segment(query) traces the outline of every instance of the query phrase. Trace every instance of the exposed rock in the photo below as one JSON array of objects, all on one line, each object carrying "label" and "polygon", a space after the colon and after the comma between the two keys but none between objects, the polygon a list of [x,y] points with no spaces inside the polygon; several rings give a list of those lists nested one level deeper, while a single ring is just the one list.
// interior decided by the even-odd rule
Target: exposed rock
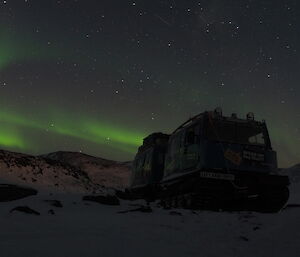
[{"label": "exposed rock", "polygon": [[182,213],[175,211],[170,211],[169,214],[175,216],[182,216]]},{"label": "exposed rock", "polygon": [[49,209],[51,210],[48,210],[48,214],[53,215],[55,215],[55,211],[53,209]]},{"label": "exposed rock", "polygon": [[0,184],[0,202],[4,202],[16,200],[24,198],[33,195],[35,195],[39,192],[36,190],[31,188],[27,188],[19,186],[13,185],[4,184]]},{"label": "exposed rock", "polygon": [[249,239],[248,238],[244,236],[240,236],[239,238],[244,241],[249,241]]},{"label": "exposed rock", "polygon": [[115,193],[118,198],[124,200],[133,200],[135,199],[134,195],[130,193],[127,189],[123,190],[115,190]]},{"label": "exposed rock", "polygon": [[116,196],[112,195],[87,195],[89,196],[84,196],[83,199],[85,201],[91,201],[107,205],[120,205],[120,201],[119,200]]},{"label": "exposed rock", "polygon": [[11,210],[10,209],[10,213],[14,212],[15,211],[22,212],[28,214],[36,215],[39,216],[40,214],[40,213],[34,210],[27,206],[19,206],[17,207],[16,207]]},{"label": "exposed rock", "polygon": [[44,200],[44,202],[46,202],[55,207],[62,208],[63,206],[61,202],[57,200]]},{"label": "exposed rock", "polygon": [[117,212],[122,214],[124,213],[135,212],[137,212],[149,213],[153,212],[152,208],[149,206],[141,206],[141,207],[133,209],[122,211]]}]

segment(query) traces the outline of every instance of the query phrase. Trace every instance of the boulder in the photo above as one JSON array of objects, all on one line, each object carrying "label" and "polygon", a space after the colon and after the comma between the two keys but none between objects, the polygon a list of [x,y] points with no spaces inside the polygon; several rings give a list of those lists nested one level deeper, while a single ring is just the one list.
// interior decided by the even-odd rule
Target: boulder
[{"label": "boulder", "polygon": [[85,201],[91,201],[106,205],[120,205],[120,201],[119,200],[116,196],[112,195],[86,195],[88,196],[84,196],[83,199]]},{"label": "boulder", "polygon": [[23,187],[15,185],[4,184],[0,184],[0,202],[6,202],[21,199],[30,196],[35,195],[39,192],[36,190],[31,188]]},{"label": "boulder", "polygon": [[11,210],[10,209],[10,213],[14,212],[15,211],[22,212],[28,214],[36,215],[39,216],[40,214],[40,213],[34,210],[27,206],[19,206],[17,207],[16,207]]}]

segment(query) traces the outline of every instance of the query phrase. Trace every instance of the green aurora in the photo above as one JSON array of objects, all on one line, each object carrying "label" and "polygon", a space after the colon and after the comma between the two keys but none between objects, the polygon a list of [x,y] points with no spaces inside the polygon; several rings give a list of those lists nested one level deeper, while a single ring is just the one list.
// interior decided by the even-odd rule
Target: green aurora
[{"label": "green aurora", "polygon": [[[113,149],[132,155],[136,152],[137,148],[142,142],[144,135],[143,133],[135,133],[128,129],[123,129],[108,123],[103,123],[90,118],[74,117],[74,120],[64,118],[71,116],[58,111],[50,114],[42,119],[36,118],[29,118],[24,113],[6,111],[2,108],[0,112],[0,120],[2,128],[0,130],[0,146],[10,150],[20,150],[25,152],[34,153],[38,151],[39,147],[34,140],[29,140],[27,136],[19,130],[26,129],[30,129],[39,132],[46,132],[55,135],[59,135],[92,143],[104,146],[108,146]],[[72,53],[66,49],[62,50],[56,47],[44,46],[38,42],[29,39],[34,37],[26,37],[14,36],[2,27],[0,30],[0,71],[18,62],[31,61],[44,59],[49,61],[58,57],[62,52],[66,56],[71,57]],[[51,122],[45,121],[50,119]],[[3,127],[5,124],[5,130]],[[28,38],[28,40],[23,39]]]},{"label": "green aurora", "polygon": [[[106,149],[106,147],[132,157],[141,143],[143,138],[150,132],[141,130],[134,131],[130,128],[117,124],[112,125],[111,121],[107,118],[97,119],[84,114],[83,115],[73,116],[66,111],[56,110],[52,112],[44,113],[42,118],[38,116],[32,116],[34,111],[26,110],[31,116],[17,110],[11,111],[6,108],[1,108],[0,113],[0,146],[6,149],[13,150],[19,150],[23,152],[39,154],[41,150],[40,141],[27,135],[29,130],[46,137],[47,133],[55,138],[56,147],[60,147],[59,139],[64,138],[69,138],[75,141],[85,142],[88,147],[91,144],[95,144],[101,148]],[[72,49],[60,48],[58,44],[47,45],[47,41],[29,33],[26,36],[21,33],[12,33],[5,28],[0,26],[0,72],[4,72],[5,69],[19,63],[33,62],[42,60],[49,61],[57,60],[63,57],[71,63],[77,62],[86,66],[89,62],[89,58],[81,54],[76,55]],[[274,110],[279,109],[277,105],[257,105],[235,102],[234,91],[231,96],[226,88],[220,89],[210,89],[209,82],[204,80],[199,83],[203,86],[198,86],[199,80],[196,83],[188,71],[182,80],[184,87],[177,90],[177,94],[172,101],[176,103],[178,98],[185,93],[185,101],[180,105],[184,105],[187,109],[195,109],[195,104],[191,101],[204,103],[208,102],[207,95],[202,93],[209,89],[213,96],[210,100],[214,106],[219,105],[223,106],[225,103],[224,109],[228,110],[232,109],[232,104],[239,107],[242,112],[254,111],[255,113],[270,114],[270,109]],[[299,128],[299,118],[291,117],[286,117],[290,110],[284,110],[282,113],[269,115],[268,120],[268,124],[272,140],[274,147],[278,152],[280,162],[287,164],[294,162],[299,159],[300,152],[299,143],[299,133],[284,126],[279,117],[285,117],[293,124],[292,128]],[[159,130],[168,127],[174,127],[167,123],[157,125]],[[216,100],[218,95],[226,98],[224,101]],[[64,45],[70,45],[75,44],[72,42],[68,42]],[[50,110],[41,106],[40,110]],[[162,97],[160,105],[163,102],[165,97]],[[102,56],[97,52],[96,57]],[[178,117],[186,113],[181,112]],[[184,121],[179,118],[179,123]],[[166,91],[162,95],[167,95]],[[182,72],[180,76],[186,73]],[[253,95],[253,99],[257,97]]]},{"label": "green aurora", "polygon": [[[43,136],[51,135],[55,138],[69,138],[75,140],[80,140],[83,144],[88,145],[91,143],[98,145],[99,149],[104,149],[108,147],[116,151],[122,152],[125,156],[132,157],[136,153],[138,146],[142,144],[142,140],[149,132],[136,132],[130,129],[115,125],[98,121],[92,118],[85,117],[81,115],[76,116],[57,110],[51,113],[44,114],[43,118],[35,117],[31,118],[24,113],[10,112],[1,107],[0,116],[0,121],[1,125],[0,132],[0,146],[9,150],[16,150],[29,153],[37,154],[41,153],[40,143],[34,138],[26,135],[26,130],[36,131],[36,133],[44,133]],[[273,145],[277,151],[282,162],[288,162],[287,156],[293,156],[295,159],[299,150],[296,146],[294,140],[291,135],[285,134],[280,126],[269,127]],[[59,145],[58,141],[55,145]]]},{"label": "green aurora", "polygon": [[12,128],[6,129],[2,127],[1,129],[0,127],[0,146],[2,147],[6,147],[10,149],[14,149],[25,150],[26,146],[26,144],[23,138],[18,135],[20,134],[16,131],[13,131]]},{"label": "green aurora", "polygon": [[[132,131],[113,126],[109,124],[105,124],[91,119],[76,118],[67,120],[62,118],[48,119],[52,122],[46,122],[46,119],[40,120],[29,119],[24,115],[7,112],[2,110],[0,113],[0,120],[1,124],[6,124],[6,127],[12,129],[0,130],[0,146],[7,147],[10,149],[20,149],[24,151],[32,152],[32,148],[34,147],[34,142],[28,140],[26,136],[14,130],[13,128],[27,128],[41,132],[41,131],[53,134],[64,136],[98,144],[104,146],[108,146],[123,152],[132,154],[135,153],[137,148],[142,142],[144,135],[132,132]],[[63,114],[63,116],[61,111],[56,117],[70,117],[70,115]]]}]

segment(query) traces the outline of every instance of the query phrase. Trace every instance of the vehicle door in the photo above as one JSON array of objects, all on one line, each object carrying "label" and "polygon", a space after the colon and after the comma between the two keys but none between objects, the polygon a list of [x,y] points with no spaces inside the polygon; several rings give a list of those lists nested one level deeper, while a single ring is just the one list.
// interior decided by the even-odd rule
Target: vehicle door
[{"label": "vehicle door", "polygon": [[182,155],[182,168],[185,170],[193,169],[197,166],[199,158],[200,140],[200,124],[196,124],[191,126],[186,129],[184,138],[183,142]]}]

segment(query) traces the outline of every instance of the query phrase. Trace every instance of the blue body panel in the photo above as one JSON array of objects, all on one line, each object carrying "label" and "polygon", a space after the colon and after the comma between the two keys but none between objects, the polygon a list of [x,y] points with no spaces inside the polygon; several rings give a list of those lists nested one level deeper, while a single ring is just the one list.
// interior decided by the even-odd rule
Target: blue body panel
[{"label": "blue body panel", "polygon": [[[243,171],[248,171],[263,172],[267,173],[274,172],[277,170],[276,152],[271,150],[267,150],[261,147],[249,145],[231,144],[223,142],[219,142],[209,141],[205,140],[200,148],[200,158],[202,159],[201,164],[198,168],[207,169],[223,169]],[[259,154],[265,160],[250,160],[245,158],[244,152],[248,153],[252,153]]]}]

